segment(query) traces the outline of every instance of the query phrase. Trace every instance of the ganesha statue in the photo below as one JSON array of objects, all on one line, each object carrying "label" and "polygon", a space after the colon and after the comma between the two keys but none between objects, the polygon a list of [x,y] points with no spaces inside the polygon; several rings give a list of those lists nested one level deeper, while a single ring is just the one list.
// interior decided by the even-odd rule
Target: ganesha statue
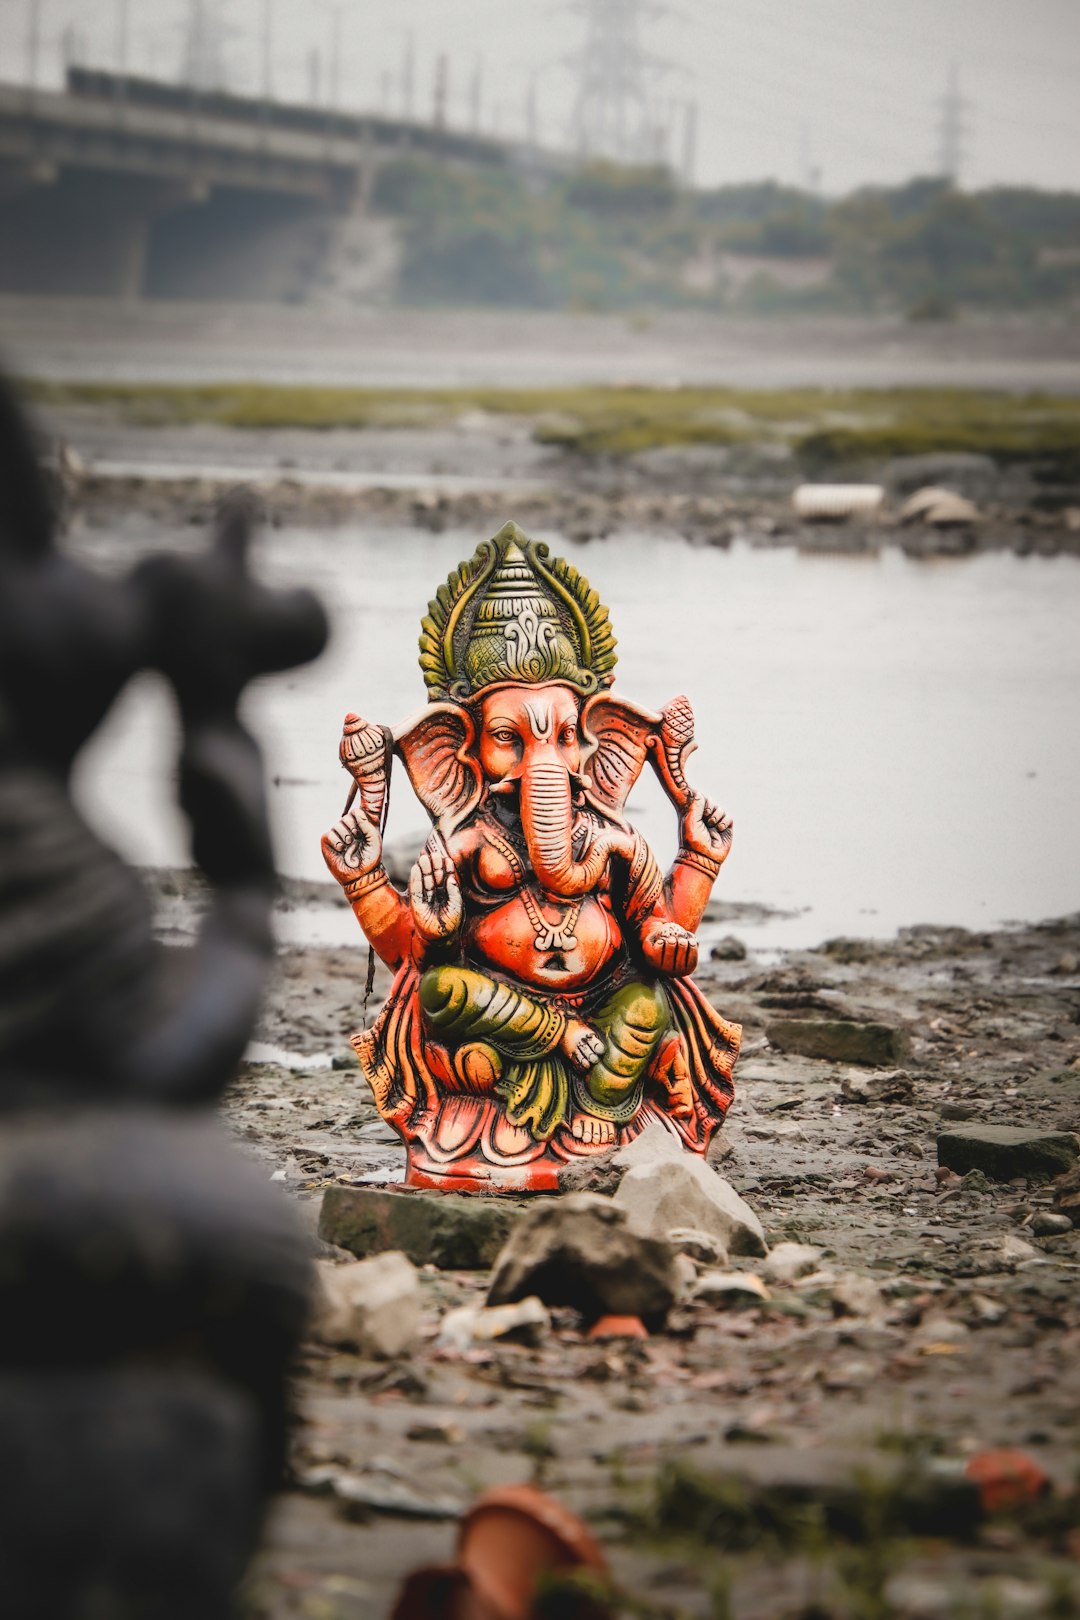
[{"label": "ganesha statue", "polygon": [[[686,782],[685,763],[694,745],[692,709],[682,696],[657,714],[612,694],[616,649],[607,611],[579,571],[509,523],[441,585],[422,622],[420,660],[429,702],[419,715],[394,730],[347,715],[339,758],[354,779],[349,808],[322,840],[323,853],[373,950],[395,974],[389,996],[373,1025],[352,1038],[359,1064],[382,1117],[399,1131],[407,1147],[407,1185],[438,1188],[552,1190],[568,1160],[608,1152],[660,1117],[690,1151],[703,1155],[730,1102],[741,1029],[718,1016],[692,978],[699,957],[695,933],[732,840],[732,821]],[[398,757],[434,826],[402,894],[381,864],[392,760]],[[679,850],[666,878],[645,840],[624,817],[625,800],[648,762],[679,816]]]}]

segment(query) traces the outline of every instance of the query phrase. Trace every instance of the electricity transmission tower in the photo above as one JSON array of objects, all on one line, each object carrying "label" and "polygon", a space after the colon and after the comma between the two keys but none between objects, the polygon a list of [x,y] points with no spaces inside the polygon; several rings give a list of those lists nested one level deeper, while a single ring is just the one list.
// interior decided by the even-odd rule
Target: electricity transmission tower
[{"label": "electricity transmission tower", "polygon": [[583,49],[573,61],[579,76],[573,123],[576,144],[581,155],[607,157],[623,162],[656,162],[662,153],[663,133],[654,98],[656,81],[668,65],[646,51],[642,42],[643,22],[666,9],[654,0],[580,0],[576,8],[584,13],[586,33]]},{"label": "electricity transmission tower", "polygon": [[965,113],[968,104],[960,91],[958,67],[954,62],[950,67],[946,92],[939,104],[938,144],[938,173],[955,185],[959,183],[964,154],[964,138],[967,132]]},{"label": "electricity transmission tower", "polygon": [[222,0],[189,0],[188,16],[185,29],[180,72],[181,81],[200,91],[215,91],[223,89],[226,83],[226,42],[232,31],[224,20],[225,5]]}]

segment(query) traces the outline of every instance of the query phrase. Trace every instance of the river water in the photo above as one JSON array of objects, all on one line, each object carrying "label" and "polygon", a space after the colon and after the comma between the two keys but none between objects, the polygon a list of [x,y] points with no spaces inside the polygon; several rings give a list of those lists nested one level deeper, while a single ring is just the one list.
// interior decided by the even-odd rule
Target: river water
[{"label": "river water", "polygon": [[[730,927],[754,946],[810,944],[837,934],[884,935],[918,922],[984,927],[1080,910],[1080,724],[1080,563],[998,553],[958,560],[914,561],[893,549],[861,557],[749,549],[699,549],[673,538],[625,534],[585,546],[544,535],[583,570],[610,607],[621,653],[615,689],[652,708],[685,691],[696,709],[699,746],[689,778],[735,816],[735,842],[715,896],[742,905],[761,903],[775,914],[739,917]],[[291,528],[268,533],[259,554],[262,573],[274,583],[309,583],[324,597],[334,619],[332,647],[318,665],[255,689],[247,712],[267,751],[280,868],[290,876],[324,877],[318,838],[340,810],[348,783],[335,758],[342,716],[351,708],[372,719],[396,724],[424,702],[415,649],[419,619],[435,587],[480,538],[474,534]],[[151,679],[127,692],[80,765],[78,787],[89,817],[133,859],[152,865],[185,863],[184,830],[169,791],[176,731],[167,697]],[[651,778],[632,794],[628,811],[663,857],[674,851],[674,817]],[[388,837],[394,841],[421,834],[426,821],[401,770],[395,774]],[[138,548],[87,532],[76,539],[78,553],[112,568]]]}]

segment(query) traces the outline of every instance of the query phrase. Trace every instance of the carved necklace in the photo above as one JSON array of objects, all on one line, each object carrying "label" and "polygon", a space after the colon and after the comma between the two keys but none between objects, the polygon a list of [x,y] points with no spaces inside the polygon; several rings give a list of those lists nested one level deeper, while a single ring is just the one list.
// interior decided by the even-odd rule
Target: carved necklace
[{"label": "carved necklace", "polygon": [[527,882],[524,864],[513,844],[495,827],[489,823],[490,841],[507,862],[520,886],[520,892],[527,916],[535,931],[534,947],[541,953],[561,952],[575,949],[577,942],[574,932],[583,902],[583,897],[570,903],[559,923],[552,923],[542,914],[539,892]]}]

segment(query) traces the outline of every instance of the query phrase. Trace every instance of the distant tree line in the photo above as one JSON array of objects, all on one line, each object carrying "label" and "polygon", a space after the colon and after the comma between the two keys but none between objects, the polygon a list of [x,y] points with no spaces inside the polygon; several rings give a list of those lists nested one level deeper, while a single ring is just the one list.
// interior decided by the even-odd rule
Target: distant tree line
[{"label": "distant tree line", "polygon": [[381,168],[375,187],[375,208],[400,218],[404,240],[399,296],[405,303],[611,310],[690,307],[756,311],[905,312],[915,318],[945,318],[961,307],[1029,309],[1080,305],[1080,194],[1000,187],[966,194],[940,178],[919,178],[895,188],[871,187],[834,201],[770,181],[686,193],[664,169],[629,169],[595,163],[552,183],[513,169],[481,173],[418,157],[405,157]]}]

